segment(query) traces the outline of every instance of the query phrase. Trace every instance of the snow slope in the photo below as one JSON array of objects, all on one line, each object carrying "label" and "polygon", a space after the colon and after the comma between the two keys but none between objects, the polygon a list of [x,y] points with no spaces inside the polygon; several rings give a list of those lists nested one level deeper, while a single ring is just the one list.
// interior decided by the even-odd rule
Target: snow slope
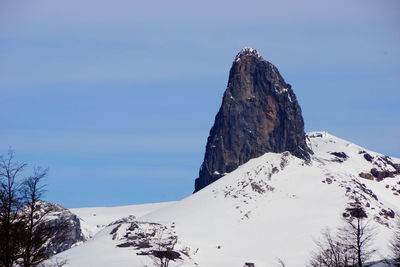
[{"label": "snow slope", "polygon": [[80,219],[82,230],[84,234],[87,239],[93,237],[96,233],[104,228],[112,222],[124,217],[133,216],[137,218],[161,208],[172,204],[175,202],[165,202],[161,203],[154,203],[137,205],[133,205],[114,207],[98,207],[78,208],[70,209],[71,212],[77,215]]},{"label": "snow slope", "polygon": [[[149,213],[115,222],[95,234],[93,238],[81,245],[59,254],[58,257],[67,258],[70,266],[157,266],[157,258],[147,254],[177,240],[174,249],[181,257],[172,262],[169,266],[196,266],[241,267],[248,263],[254,263],[256,267],[277,266],[277,258],[284,260],[288,266],[306,266],[315,241],[325,227],[335,228],[340,225],[346,210],[356,198],[362,203],[371,222],[376,228],[378,233],[375,244],[380,253],[385,256],[388,252],[388,241],[391,235],[391,228],[394,224],[393,213],[400,213],[400,175],[384,178],[379,181],[370,174],[371,170],[393,172],[400,160],[383,156],[331,135],[325,132],[308,133],[309,145],[314,152],[311,161],[307,163],[287,153],[268,153],[258,158],[251,160],[202,190],[178,202],[170,203]],[[90,209],[73,210],[94,223],[100,222],[88,216],[95,211]],[[133,213],[123,211],[125,217]]]}]

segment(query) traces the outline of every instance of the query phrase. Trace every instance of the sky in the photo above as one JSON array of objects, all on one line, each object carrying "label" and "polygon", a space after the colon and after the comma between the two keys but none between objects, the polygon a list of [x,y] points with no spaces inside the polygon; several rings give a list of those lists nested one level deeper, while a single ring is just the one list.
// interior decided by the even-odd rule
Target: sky
[{"label": "sky", "polygon": [[51,0],[0,0],[0,153],[5,154],[10,146],[15,150],[17,160],[30,163],[26,174],[35,166],[48,167],[49,173],[44,182],[47,186],[46,200],[58,203],[66,207],[109,206],[178,200],[192,193],[205,150],[206,140],[226,87],[229,69],[236,54],[245,46],[254,47],[269,61],[276,65],[287,82],[291,84],[302,108],[306,131],[323,130],[372,150],[400,158],[400,2],[396,0],[277,1],[257,0],[186,1],[82,0],[57,1]]}]

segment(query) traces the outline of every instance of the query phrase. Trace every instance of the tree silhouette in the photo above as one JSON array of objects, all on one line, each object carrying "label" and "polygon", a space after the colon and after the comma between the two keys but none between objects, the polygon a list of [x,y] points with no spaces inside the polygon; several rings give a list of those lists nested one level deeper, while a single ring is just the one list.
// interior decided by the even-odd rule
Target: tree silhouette
[{"label": "tree silhouette", "polygon": [[14,156],[14,151],[10,149],[6,155],[0,156],[0,258],[0,267],[10,267],[19,266],[28,267],[37,266],[50,257],[49,253],[46,253],[44,245],[56,232],[63,229],[63,223],[58,224],[57,227],[46,224],[45,217],[52,210],[42,210],[41,201],[44,191],[42,180],[48,173],[48,169],[35,168],[32,174],[28,176],[24,174],[27,164],[15,161]]}]

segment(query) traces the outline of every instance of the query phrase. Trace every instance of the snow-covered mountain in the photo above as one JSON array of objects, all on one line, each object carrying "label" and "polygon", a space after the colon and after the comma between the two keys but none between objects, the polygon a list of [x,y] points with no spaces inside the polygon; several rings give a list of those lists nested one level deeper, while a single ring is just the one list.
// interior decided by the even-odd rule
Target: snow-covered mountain
[{"label": "snow-covered mountain", "polygon": [[361,207],[377,234],[374,244],[379,253],[375,258],[387,255],[389,242],[396,214],[400,213],[400,161],[368,150],[324,132],[304,133],[304,124],[300,106],[290,84],[286,83],[276,67],[264,59],[255,49],[245,47],[234,59],[222,103],[207,141],[205,156],[195,183],[195,194],[176,202],[109,208],[88,208],[71,210],[80,218],[81,232],[87,241],[53,257],[68,260],[68,266],[82,267],[91,266],[150,266],[261,267],[277,266],[279,260],[284,261],[288,267],[306,266],[321,232],[328,227],[335,228],[342,224],[343,218],[354,217],[355,205]]},{"label": "snow-covered mountain", "polygon": [[351,205],[356,199],[360,201],[371,223],[376,229],[377,233],[374,245],[382,257],[388,254],[388,241],[391,237],[394,218],[400,211],[400,159],[392,158],[376,153],[324,132],[307,133],[308,146],[313,152],[309,161],[293,156],[290,152],[276,153],[267,153],[246,163],[194,194],[180,201],[167,203],[109,208],[88,208],[71,210],[81,218],[81,225],[89,236],[94,236],[84,243],[59,254],[55,257],[69,260],[67,266],[160,266],[157,251],[161,251],[166,247],[174,248],[171,255],[174,259],[169,266],[219,266],[236,267],[251,266],[252,262],[256,267],[277,266],[277,258],[282,259],[289,266],[306,266],[315,245],[314,240],[319,238],[322,230],[327,227],[336,227],[340,225],[343,217],[349,216]]}]

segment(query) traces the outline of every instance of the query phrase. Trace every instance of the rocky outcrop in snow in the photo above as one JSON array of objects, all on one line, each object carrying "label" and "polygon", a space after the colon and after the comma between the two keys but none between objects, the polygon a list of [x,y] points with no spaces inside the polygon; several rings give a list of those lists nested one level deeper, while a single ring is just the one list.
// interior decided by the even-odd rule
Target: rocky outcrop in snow
[{"label": "rocky outcrop in snow", "polygon": [[79,218],[69,210],[59,205],[49,202],[44,201],[40,201],[37,205],[41,206],[37,208],[38,212],[35,213],[35,217],[39,218],[43,217],[40,224],[36,227],[41,228],[49,228],[53,229],[51,237],[47,241],[44,248],[44,253],[49,254],[56,254],[66,250],[76,245],[81,243],[86,240],[82,233],[82,231]]},{"label": "rocky outcrop in snow", "polygon": [[286,83],[275,66],[263,59],[259,53],[254,48],[245,48],[236,56],[230,71],[228,85],[224,95],[222,103],[207,141],[205,157],[200,169],[199,177],[195,182],[195,191],[199,190],[237,168],[249,160],[260,156],[267,152],[280,152],[288,151],[297,157],[308,160],[311,152],[306,144],[303,120],[300,107],[290,84]]},{"label": "rocky outcrop in snow", "polygon": [[190,249],[178,241],[178,237],[174,231],[175,223],[165,225],[158,223],[137,221],[134,216],[130,216],[111,223],[108,228],[111,239],[117,241],[116,248],[133,250],[137,256],[148,256],[147,260],[151,259],[161,266],[168,266],[168,261],[174,261],[180,263],[187,262],[185,263],[191,262],[190,253],[191,253]]}]

